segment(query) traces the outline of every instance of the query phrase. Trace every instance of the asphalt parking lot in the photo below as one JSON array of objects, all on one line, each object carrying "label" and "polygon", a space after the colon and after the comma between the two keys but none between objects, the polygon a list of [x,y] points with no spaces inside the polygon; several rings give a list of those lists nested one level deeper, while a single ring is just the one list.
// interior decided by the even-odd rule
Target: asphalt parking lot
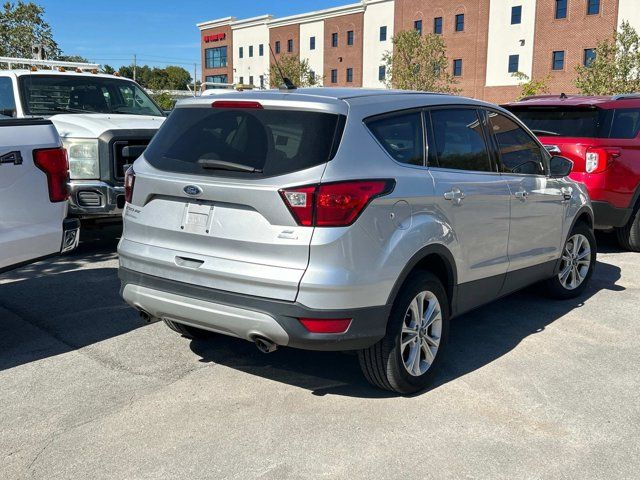
[{"label": "asphalt parking lot", "polygon": [[25,478],[59,479],[216,478],[493,478],[639,478],[640,463],[640,254],[620,252],[607,236],[600,238],[602,248],[593,282],[583,298],[567,302],[548,301],[533,291],[518,293],[454,321],[448,358],[432,389],[410,398],[395,397],[369,387],[360,373],[356,357],[340,353],[303,352],[284,348],[265,356],[248,342],[217,336],[203,342],[182,338],[161,324],[144,325],[118,296],[116,236],[110,231],[84,242],[74,254],[17,270],[0,278],[0,479]]}]

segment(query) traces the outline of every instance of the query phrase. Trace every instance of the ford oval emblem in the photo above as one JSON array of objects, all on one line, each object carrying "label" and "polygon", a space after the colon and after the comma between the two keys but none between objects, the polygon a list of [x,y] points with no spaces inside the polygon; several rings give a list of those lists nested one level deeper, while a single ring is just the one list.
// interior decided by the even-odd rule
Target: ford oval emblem
[{"label": "ford oval emblem", "polygon": [[203,191],[202,188],[196,185],[188,185],[183,188],[183,191],[188,195],[192,196],[196,196],[201,195]]}]

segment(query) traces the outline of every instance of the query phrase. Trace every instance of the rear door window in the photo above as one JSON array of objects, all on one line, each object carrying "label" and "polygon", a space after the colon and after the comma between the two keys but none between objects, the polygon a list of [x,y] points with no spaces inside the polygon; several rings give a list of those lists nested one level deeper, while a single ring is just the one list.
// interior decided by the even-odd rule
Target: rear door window
[{"label": "rear door window", "polygon": [[11,78],[6,77],[2,77],[0,80],[0,116],[10,117],[14,117],[16,114],[16,106],[15,99],[12,82]]},{"label": "rear door window", "polygon": [[312,167],[329,161],[337,149],[344,126],[344,117],[336,114],[304,111],[257,109],[215,109],[209,108],[177,108],[169,116],[146,150],[145,157],[153,166],[162,170],[183,173],[208,174],[216,176],[269,176],[286,174]]},{"label": "rear door window", "polygon": [[537,142],[522,128],[512,120],[501,114],[494,112],[487,112],[489,121],[489,125],[497,144],[499,155],[500,165],[500,171],[504,173],[544,175],[544,163],[542,151]]},{"label": "rear door window", "polygon": [[619,139],[631,139],[636,137],[640,128],[640,109],[616,109],[614,114],[610,133],[609,137]]},{"label": "rear door window", "polygon": [[424,166],[424,145],[422,120],[422,116],[420,112],[406,112],[389,115],[379,118],[375,118],[367,122],[368,127],[374,136],[391,157],[398,162],[411,165]]},{"label": "rear door window", "polygon": [[435,109],[430,112],[433,133],[429,137],[429,150],[435,151],[437,160],[437,166],[441,168],[460,170],[492,172],[493,169],[483,131],[483,127],[476,109],[452,108],[450,109]]}]

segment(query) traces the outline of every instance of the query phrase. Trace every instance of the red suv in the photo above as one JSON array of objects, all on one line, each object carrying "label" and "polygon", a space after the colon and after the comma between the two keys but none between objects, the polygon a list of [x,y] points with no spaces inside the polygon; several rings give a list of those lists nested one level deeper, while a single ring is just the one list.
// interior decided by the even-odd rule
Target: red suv
[{"label": "red suv", "polygon": [[570,177],[586,185],[593,204],[596,228],[603,230],[615,229],[621,246],[631,251],[640,251],[640,94],[609,96],[568,96],[563,94],[528,97],[503,106],[521,119],[538,137],[551,153],[564,156],[575,163]]}]

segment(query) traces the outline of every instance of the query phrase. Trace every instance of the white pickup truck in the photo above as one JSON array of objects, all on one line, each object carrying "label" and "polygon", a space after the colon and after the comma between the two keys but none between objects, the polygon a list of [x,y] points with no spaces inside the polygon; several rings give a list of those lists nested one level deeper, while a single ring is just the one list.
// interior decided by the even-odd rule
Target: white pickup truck
[{"label": "white pickup truck", "polygon": [[68,180],[68,166],[66,155],[55,127],[48,119],[16,119],[0,114],[0,273],[39,259],[74,249],[78,245],[80,221],[67,218]]},{"label": "white pickup truck", "polygon": [[70,169],[70,215],[88,221],[120,220],[124,205],[124,174],[127,168],[142,152],[164,120],[166,115],[138,84],[130,80],[112,75],[100,74],[95,71],[53,69],[0,70],[0,114],[17,119],[33,117],[43,117],[49,119],[56,128],[68,153]]}]

